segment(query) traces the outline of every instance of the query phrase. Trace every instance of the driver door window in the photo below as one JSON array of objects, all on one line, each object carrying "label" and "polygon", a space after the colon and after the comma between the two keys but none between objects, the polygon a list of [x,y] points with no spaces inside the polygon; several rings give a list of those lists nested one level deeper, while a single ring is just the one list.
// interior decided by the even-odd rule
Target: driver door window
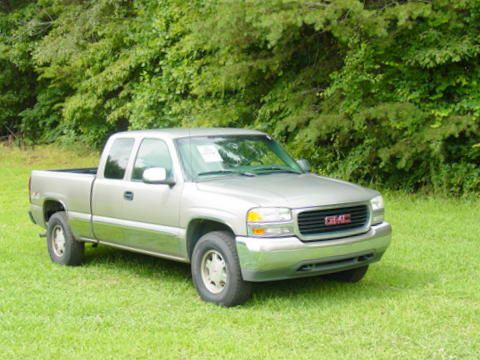
[{"label": "driver door window", "polygon": [[166,144],[163,140],[155,139],[144,139],[140,145],[133,169],[132,176],[132,181],[142,181],[143,173],[146,169],[153,168],[165,168],[167,176],[167,179],[171,179],[173,175],[171,158]]}]

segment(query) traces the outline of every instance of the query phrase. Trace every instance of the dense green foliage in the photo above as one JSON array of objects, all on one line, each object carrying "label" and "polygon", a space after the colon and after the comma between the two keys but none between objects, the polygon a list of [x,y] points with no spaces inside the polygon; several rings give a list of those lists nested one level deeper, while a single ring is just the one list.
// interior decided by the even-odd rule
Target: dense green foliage
[{"label": "dense green foliage", "polygon": [[81,140],[99,146],[110,132],[122,129],[181,126],[227,126],[252,127],[267,131],[287,144],[296,156],[308,158],[319,172],[361,182],[411,190],[422,188],[450,194],[480,192],[480,2],[476,0],[445,1],[333,0],[304,1],[298,0],[241,1],[121,0],[18,0],[0,2],[0,133],[20,132],[39,143],[61,137]]}]

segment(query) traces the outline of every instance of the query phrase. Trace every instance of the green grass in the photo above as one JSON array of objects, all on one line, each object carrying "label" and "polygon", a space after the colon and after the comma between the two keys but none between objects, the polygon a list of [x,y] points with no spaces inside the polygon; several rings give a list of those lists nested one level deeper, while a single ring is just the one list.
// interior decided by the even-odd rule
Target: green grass
[{"label": "green grass", "polygon": [[0,359],[55,358],[83,359],[154,358],[194,359],[215,358],[245,358],[367,359],[374,358],[401,359],[477,359],[480,352],[480,204],[475,200],[437,199],[404,195],[395,193],[387,195],[388,219],[394,226],[394,240],[382,261],[372,266],[363,282],[352,285],[313,278],[256,285],[253,299],[244,306],[226,309],[202,302],[197,295],[191,282],[188,266],[102,247],[95,249],[88,246],[85,265],[73,268],[55,265],[49,260],[44,239],[37,236],[41,230],[28,221],[27,181],[31,169],[70,167],[95,165],[96,156],[86,153],[82,155],[53,147],[40,148],[25,152],[0,146]]}]

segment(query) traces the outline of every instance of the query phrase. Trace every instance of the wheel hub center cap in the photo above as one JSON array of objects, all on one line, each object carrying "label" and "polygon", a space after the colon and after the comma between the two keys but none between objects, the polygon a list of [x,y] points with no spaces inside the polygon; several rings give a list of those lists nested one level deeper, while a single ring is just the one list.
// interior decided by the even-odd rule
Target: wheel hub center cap
[{"label": "wheel hub center cap", "polygon": [[63,256],[65,249],[66,240],[65,237],[63,230],[60,226],[58,226],[54,228],[53,233],[53,247],[54,253],[58,256]]},{"label": "wheel hub center cap", "polygon": [[202,277],[204,284],[207,288],[207,289],[213,293],[218,293],[222,291],[226,285],[227,279],[227,274],[225,261],[220,253],[214,250],[209,250],[204,256],[202,262]]},{"label": "wheel hub center cap", "polygon": [[216,265],[215,264],[210,274],[210,277],[212,281],[216,283],[217,282],[221,280],[221,269]]}]

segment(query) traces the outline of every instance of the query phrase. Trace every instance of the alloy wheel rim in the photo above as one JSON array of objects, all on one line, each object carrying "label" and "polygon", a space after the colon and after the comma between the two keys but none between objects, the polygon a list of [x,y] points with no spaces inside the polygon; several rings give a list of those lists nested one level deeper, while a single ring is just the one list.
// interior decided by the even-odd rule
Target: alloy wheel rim
[{"label": "alloy wheel rim", "polygon": [[65,242],[66,244],[65,236],[63,228],[59,225],[57,225],[53,228],[52,235],[52,246],[54,254],[58,257],[62,257],[64,255],[65,249]]},{"label": "alloy wheel rim", "polygon": [[225,261],[222,255],[217,251],[212,249],[205,253],[202,259],[201,266],[201,270],[202,280],[207,290],[214,294],[217,294],[223,291],[223,290],[227,284],[228,278],[227,270]]}]

